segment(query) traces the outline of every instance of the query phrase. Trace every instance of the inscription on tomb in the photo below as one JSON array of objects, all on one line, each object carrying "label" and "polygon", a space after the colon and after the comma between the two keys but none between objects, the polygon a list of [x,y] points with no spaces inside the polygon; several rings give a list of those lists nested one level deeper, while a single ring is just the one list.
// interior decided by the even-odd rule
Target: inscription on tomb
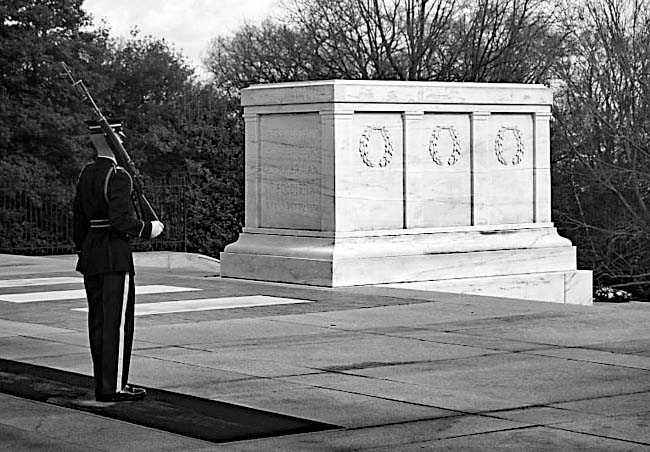
[{"label": "inscription on tomb", "polygon": [[266,181],[264,197],[266,201],[266,207],[274,210],[287,212],[302,215],[312,215],[318,212],[320,208],[320,190],[318,190],[320,179],[320,171],[316,165],[307,163],[302,165],[294,164],[281,169],[276,168],[269,170]]},{"label": "inscription on tomb", "polygon": [[262,118],[263,139],[261,149],[262,171],[260,175],[261,227],[307,229],[315,230],[320,229],[321,199],[320,118],[318,114],[277,114]]}]

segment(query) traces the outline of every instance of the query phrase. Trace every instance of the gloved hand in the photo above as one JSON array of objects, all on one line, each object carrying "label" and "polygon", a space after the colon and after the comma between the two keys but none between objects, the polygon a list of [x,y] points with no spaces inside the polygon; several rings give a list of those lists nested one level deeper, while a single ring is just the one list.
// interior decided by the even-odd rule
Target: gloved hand
[{"label": "gloved hand", "polygon": [[155,220],[157,221],[152,221],[152,226],[151,239],[152,239],[158,236],[162,233],[164,228],[164,224],[162,222]]}]

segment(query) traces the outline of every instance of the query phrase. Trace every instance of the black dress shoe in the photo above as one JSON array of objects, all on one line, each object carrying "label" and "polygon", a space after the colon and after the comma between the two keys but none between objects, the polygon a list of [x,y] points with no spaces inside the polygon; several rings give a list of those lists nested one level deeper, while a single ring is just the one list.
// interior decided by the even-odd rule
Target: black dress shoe
[{"label": "black dress shoe", "polygon": [[122,390],[118,392],[113,394],[103,395],[97,395],[95,400],[102,402],[134,401],[139,400],[145,398],[147,394],[145,389],[143,388],[130,385],[126,385]]}]

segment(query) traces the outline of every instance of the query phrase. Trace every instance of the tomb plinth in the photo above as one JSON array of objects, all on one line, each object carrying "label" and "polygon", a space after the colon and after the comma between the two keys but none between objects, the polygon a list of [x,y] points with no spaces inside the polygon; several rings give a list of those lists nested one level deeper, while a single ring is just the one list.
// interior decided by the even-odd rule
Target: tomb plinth
[{"label": "tomb plinth", "polygon": [[237,241],[227,246],[221,256],[221,276],[226,277],[326,286],[409,283],[430,284],[436,291],[471,286],[474,293],[491,293],[488,287],[525,285],[532,294],[521,298],[542,299],[554,290],[553,301],[591,304],[591,272],[576,270],[576,250],[568,239],[559,236],[551,220],[550,133],[552,90],[539,85],[462,83],[361,81],[335,80],[258,85],[242,90],[245,125],[245,226]]}]

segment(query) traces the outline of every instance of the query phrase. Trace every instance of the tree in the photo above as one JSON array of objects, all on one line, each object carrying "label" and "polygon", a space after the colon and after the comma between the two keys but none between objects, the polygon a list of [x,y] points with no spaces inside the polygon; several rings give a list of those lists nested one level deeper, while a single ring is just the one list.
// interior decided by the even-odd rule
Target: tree
[{"label": "tree", "polygon": [[249,84],[312,79],[338,78],[357,79],[522,82],[540,82],[548,79],[553,62],[562,56],[566,32],[558,24],[560,11],[551,0],[330,0],[292,0],[286,7],[288,13],[278,21],[268,21],[259,26],[247,25],[231,36],[212,40],[206,61],[218,84],[225,84],[231,93]]},{"label": "tree", "polygon": [[231,37],[218,37],[210,41],[208,55],[204,62],[214,77],[213,85],[231,96],[237,96],[240,88],[256,83],[269,83],[327,78],[330,74],[314,55],[316,49],[313,42],[305,32],[289,24],[280,24],[267,19],[260,26],[244,25]]},{"label": "tree", "polygon": [[59,175],[71,178],[77,165],[70,165],[70,161],[76,161],[79,144],[74,138],[77,134],[76,119],[80,113],[79,109],[61,108],[72,95],[61,75],[60,61],[79,61],[81,53],[89,60],[100,53],[106,36],[103,30],[92,32],[83,30],[89,19],[81,8],[82,0],[54,0],[46,2],[31,0],[9,0],[0,5],[0,101],[0,165],[24,166],[29,167],[35,162],[43,162],[46,166],[43,176],[55,181]]},{"label": "tree", "polygon": [[[127,135],[125,146],[148,181],[171,178],[184,180],[197,175],[186,200],[190,212],[198,212],[203,204],[213,209],[204,212],[207,217],[192,217],[187,236],[202,238],[191,243],[192,250],[203,250],[215,255],[237,230],[243,216],[242,192],[239,188],[243,173],[241,122],[236,113],[238,107],[212,87],[199,84],[182,56],[163,40],[147,36],[142,38],[136,29],[127,40],[110,40],[106,29],[94,27],[81,8],[81,0],[13,0],[0,4],[0,195],[4,203],[0,208],[0,247],[12,249],[41,246],[57,241],[61,253],[70,239],[50,230],[53,211],[62,215],[57,224],[65,225],[72,191],[71,182],[93,154],[84,121],[94,117],[88,106],[79,100],[62,72],[60,62],[65,61],[71,68],[76,78],[82,78],[105,115],[124,118]],[[178,223],[178,210],[162,211],[168,224]],[[220,221],[215,237],[203,232],[205,226]],[[219,209],[219,219],[209,218],[215,214],[215,209]]]},{"label": "tree", "polygon": [[650,285],[650,166],[650,51],[650,15],[647,0],[625,2],[614,0],[592,0],[574,11],[570,53],[557,69],[561,82],[554,114],[557,119],[554,147],[556,161],[554,169],[556,215],[564,232],[579,245],[581,264],[594,269],[597,283],[631,287],[646,294]]},{"label": "tree", "polygon": [[186,62],[183,56],[175,51],[165,40],[147,36],[141,37],[138,30],[134,28],[128,40],[111,41],[102,69],[106,77],[105,83],[96,93],[109,114],[124,120],[126,133],[125,144],[128,148],[133,159],[145,175],[152,178],[165,178],[174,173],[184,173],[185,132],[182,117],[178,108],[185,96],[192,96],[194,85],[194,71]]}]

